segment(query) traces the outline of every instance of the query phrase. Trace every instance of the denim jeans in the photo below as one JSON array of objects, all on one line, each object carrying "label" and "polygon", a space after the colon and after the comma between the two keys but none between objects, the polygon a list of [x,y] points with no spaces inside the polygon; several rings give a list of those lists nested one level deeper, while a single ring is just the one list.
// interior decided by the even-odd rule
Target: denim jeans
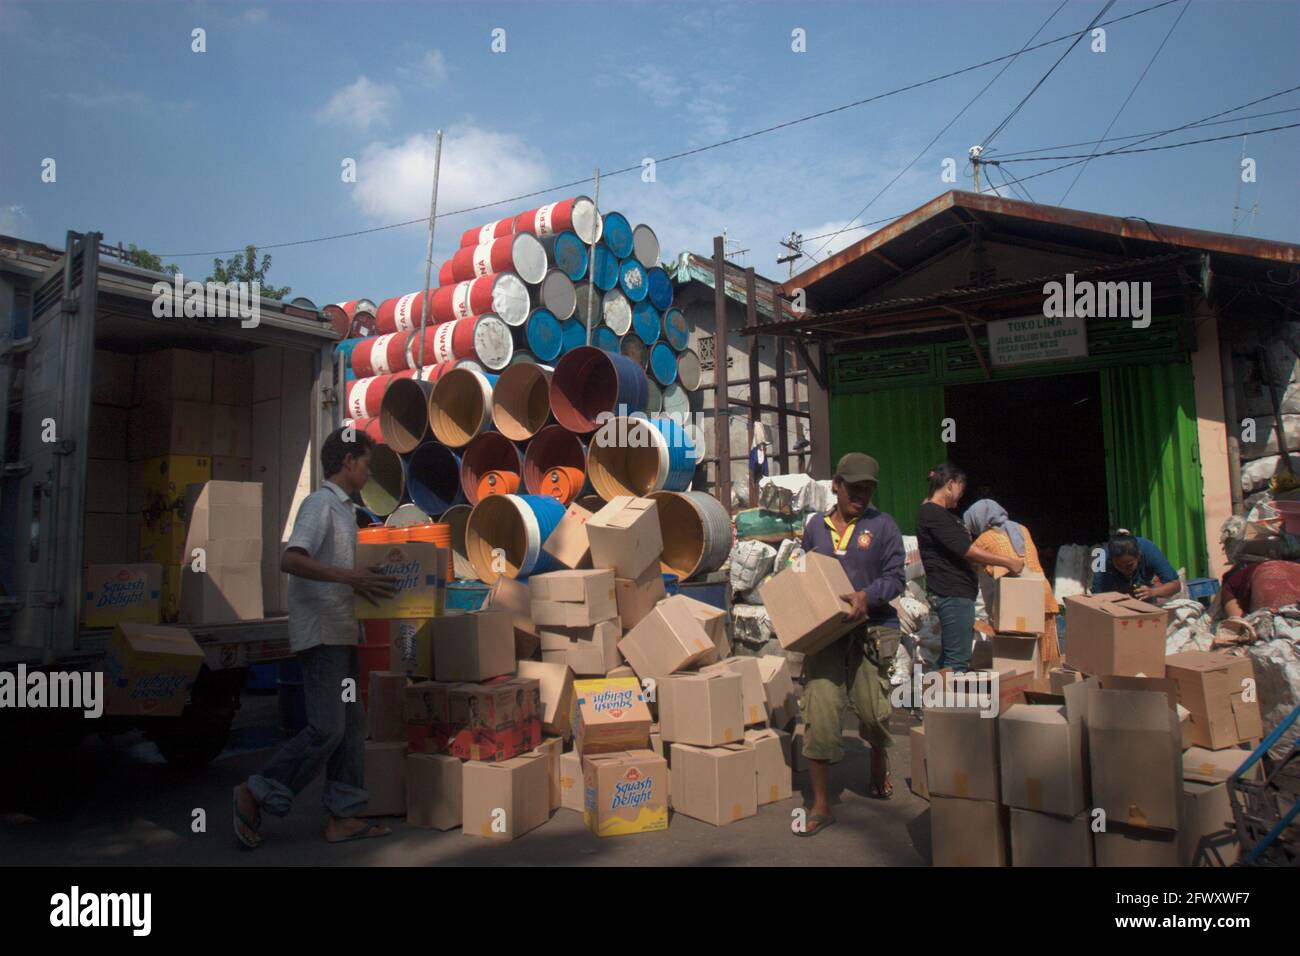
[{"label": "denim jeans", "polygon": [[343,681],[349,677],[357,681],[360,673],[356,646],[319,645],[298,654],[303,670],[306,704],[307,726],[281,749],[262,773],[249,778],[249,788],[258,804],[270,814],[283,817],[288,814],[293,798],[317,777],[323,766],[326,774],[322,805],[334,817],[353,817],[365,810],[369,795],[364,788],[365,734],[363,706],[359,701],[347,703],[343,701]]},{"label": "denim jeans", "polygon": [[970,669],[974,636],[975,604],[973,599],[951,596],[939,596],[929,592],[927,596],[932,610],[939,615],[942,638],[942,649],[936,668],[951,667],[954,672],[962,673]]}]

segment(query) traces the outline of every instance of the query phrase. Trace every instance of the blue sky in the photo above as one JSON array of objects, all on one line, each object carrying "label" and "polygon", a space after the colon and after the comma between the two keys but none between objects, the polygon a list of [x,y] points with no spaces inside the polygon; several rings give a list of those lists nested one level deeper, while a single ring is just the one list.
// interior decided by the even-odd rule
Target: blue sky
[{"label": "blue sky", "polygon": [[[198,279],[209,274],[212,256],[179,255],[340,234],[427,215],[434,129],[445,130],[440,211],[453,211],[708,144],[1019,50],[1058,2],[877,3],[264,3],[0,3],[0,154],[0,231],[62,246],[65,229],[100,230],[107,240],[149,247]],[[766,135],[658,166],[653,184],[632,173],[602,181],[600,205],[657,229],[667,258],[684,248],[709,253],[713,236],[725,228],[737,260],[780,278],[778,240],[795,230],[811,237],[841,228],[996,74],[1000,64]],[[1300,83],[1300,4],[1193,1],[1110,135],[1171,128]],[[1001,154],[1098,138],[1185,4],[1180,2],[1108,28],[1104,54],[1081,42],[996,139]],[[1068,196],[1069,207],[1226,232],[1231,229],[1242,141],[1094,160]],[[420,224],[346,239],[275,249],[269,279],[321,303],[360,296],[381,299],[420,288],[427,236]],[[972,188],[965,152],[997,126],[1067,46],[1063,43],[1025,54],[861,217],[864,222],[904,213],[953,186],[941,180],[943,158],[956,158],[960,188]],[[1258,182],[1242,186],[1242,206],[1260,208],[1238,231],[1258,237],[1300,242],[1300,128],[1249,137]],[[434,268],[452,252],[463,229],[569,195],[592,192],[591,183],[498,208],[439,219]],[[1150,146],[1300,121],[1300,111],[1165,136]],[[1070,0],[1041,33],[1039,41],[1083,28],[1104,4]],[[1026,182],[1038,202],[1058,204],[1078,167]],[[1240,112],[1300,108],[1300,92]],[[1130,14],[1157,0],[1122,0],[1106,17]],[[860,228],[837,236],[820,257],[868,234]],[[357,160],[358,182],[341,182],[343,159]],[[207,53],[191,52],[191,30],[206,30]],[[41,183],[41,162],[57,161],[57,183]],[[1021,177],[1057,163],[1007,165]],[[790,49],[795,28],[806,30],[806,53]],[[505,30],[505,53],[490,50],[496,28]]]}]

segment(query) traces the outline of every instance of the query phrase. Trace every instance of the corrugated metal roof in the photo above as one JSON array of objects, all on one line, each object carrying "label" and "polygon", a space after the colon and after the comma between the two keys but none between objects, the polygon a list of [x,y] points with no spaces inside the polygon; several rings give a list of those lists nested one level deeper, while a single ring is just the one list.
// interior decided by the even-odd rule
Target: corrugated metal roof
[{"label": "corrugated metal roof", "polygon": [[[710,289],[714,289],[714,262],[712,258],[685,251],[664,267],[676,285],[694,281],[700,282]],[[774,305],[776,285],[774,281],[756,273],[755,278],[756,311],[761,323],[774,321],[779,317],[784,317]],[[746,271],[732,262],[724,262],[724,292],[727,297],[741,304],[745,304]]]}]

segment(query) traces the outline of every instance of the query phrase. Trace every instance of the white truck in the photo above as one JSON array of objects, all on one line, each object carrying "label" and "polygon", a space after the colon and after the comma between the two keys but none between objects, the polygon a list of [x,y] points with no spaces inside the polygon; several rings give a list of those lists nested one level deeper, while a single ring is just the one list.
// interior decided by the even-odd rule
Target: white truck
[{"label": "white truck", "polygon": [[222,751],[251,665],[290,657],[278,559],[279,544],[300,498],[319,483],[319,446],[339,418],[340,404],[334,348],[339,337],[310,301],[260,299],[260,322],[246,329],[238,319],[162,318],[155,316],[156,284],[173,278],[131,266],[113,257],[98,233],[68,233],[65,250],[0,236],[0,391],[6,399],[0,426],[0,671],[37,668],[51,672],[100,670],[112,629],[81,626],[88,483],[106,480],[88,467],[88,443],[96,356],[175,348],[208,352],[257,353],[283,363],[283,384],[274,412],[266,405],[253,417],[250,480],[264,483],[264,607],[282,609],[261,619],[221,625],[186,625],[205,653],[205,663],[180,717],[86,719],[79,711],[0,709],[0,759],[10,760],[9,749],[75,742],[83,735],[143,728],[171,764],[202,767]]}]

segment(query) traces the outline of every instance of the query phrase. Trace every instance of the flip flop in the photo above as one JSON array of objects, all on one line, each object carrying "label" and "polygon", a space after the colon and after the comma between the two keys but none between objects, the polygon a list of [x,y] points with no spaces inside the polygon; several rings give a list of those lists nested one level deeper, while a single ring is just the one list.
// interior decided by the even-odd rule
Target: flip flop
[{"label": "flip flop", "polygon": [[813,814],[808,817],[808,822],[817,824],[813,829],[794,832],[796,836],[805,838],[814,836],[836,823],[836,817],[832,814],[823,815],[817,814]]},{"label": "flip flop", "polygon": [[[239,806],[238,787],[233,796],[233,828],[236,836],[241,845],[248,849],[255,849],[260,846],[261,839],[256,826],[244,816]],[[253,838],[246,837],[241,825],[253,834]]]},{"label": "flip flop", "polygon": [[382,829],[382,825],[368,820],[363,828],[345,837],[334,839],[327,838],[327,842],[333,844],[349,842],[358,840],[381,837],[391,835],[392,831],[389,829],[385,832],[379,833],[373,832]]},{"label": "flip flop", "polygon": [[870,785],[873,799],[891,800],[894,790],[889,765],[887,754],[884,759],[885,764],[883,777],[877,781],[873,766],[872,780]]}]

